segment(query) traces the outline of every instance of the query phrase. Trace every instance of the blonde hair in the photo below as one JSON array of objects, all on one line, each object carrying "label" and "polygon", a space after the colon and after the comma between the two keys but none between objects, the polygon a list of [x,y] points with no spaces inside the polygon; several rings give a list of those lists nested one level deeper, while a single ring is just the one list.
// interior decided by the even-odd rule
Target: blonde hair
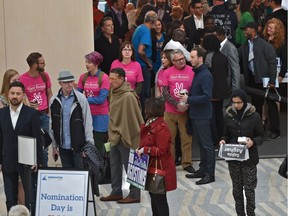
[{"label": "blonde hair", "polygon": [[3,78],[1,91],[1,95],[7,96],[8,91],[9,89],[10,81],[12,77],[18,74],[19,76],[19,74],[16,70],[12,69],[8,69],[4,74]]},{"label": "blonde hair", "polygon": [[268,20],[264,28],[263,34],[265,39],[268,41],[269,41],[270,34],[269,36],[267,32],[268,28],[269,23],[270,24],[274,24],[275,28],[275,35],[274,33],[273,38],[270,42],[275,49],[280,48],[285,42],[285,28],[283,24],[280,20],[276,18],[271,18],[273,19]]}]

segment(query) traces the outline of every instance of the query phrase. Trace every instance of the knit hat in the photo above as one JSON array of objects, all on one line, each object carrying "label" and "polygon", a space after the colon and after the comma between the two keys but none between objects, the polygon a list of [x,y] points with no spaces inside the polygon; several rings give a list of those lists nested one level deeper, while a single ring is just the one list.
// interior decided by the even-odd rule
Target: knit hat
[{"label": "knit hat", "polygon": [[236,89],[232,92],[231,99],[232,101],[232,98],[239,97],[245,105],[246,105],[248,101],[248,97],[245,91],[241,89]]}]

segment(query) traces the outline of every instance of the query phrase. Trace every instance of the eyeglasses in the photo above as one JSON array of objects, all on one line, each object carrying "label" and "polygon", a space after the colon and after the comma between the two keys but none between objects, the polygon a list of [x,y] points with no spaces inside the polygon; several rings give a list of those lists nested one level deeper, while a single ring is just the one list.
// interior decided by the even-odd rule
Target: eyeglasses
[{"label": "eyeglasses", "polygon": [[131,52],[132,50],[133,49],[128,49],[124,48],[123,50],[122,48],[122,51],[127,52]]},{"label": "eyeglasses", "polygon": [[173,60],[175,63],[179,63],[185,61],[185,58],[184,57],[182,58],[175,60],[177,59],[173,59]]},{"label": "eyeglasses", "polygon": [[232,104],[236,105],[240,105],[244,103],[242,102],[236,102],[232,101]]}]

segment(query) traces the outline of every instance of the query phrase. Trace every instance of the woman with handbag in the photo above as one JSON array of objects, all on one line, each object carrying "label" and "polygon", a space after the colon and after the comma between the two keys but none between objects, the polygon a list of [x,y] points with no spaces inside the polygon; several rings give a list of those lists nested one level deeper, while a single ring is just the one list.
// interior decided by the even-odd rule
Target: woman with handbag
[{"label": "woman with handbag", "polygon": [[248,97],[242,89],[237,89],[232,92],[231,98],[232,106],[230,106],[226,109],[225,118],[224,134],[219,143],[221,145],[228,143],[238,143],[238,137],[246,137],[246,145],[249,151],[249,159],[243,162],[237,161],[229,161],[228,164],[229,173],[232,181],[233,189],[233,195],[235,202],[236,213],[240,216],[245,215],[243,190],[244,188],[247,205],[246,203],[246,212],[249,216],[255,215],[255,191],[257,184],[257,165],[259,161],[259,157],[257,147],[264,142],[264,129],[261,120],[260,115],[256,112],[256,108],[247,101]]},{"label": "woman with handbag", "polygon": [[[146,181],[146,190],[148,190],[151,198],[151,203],[153,215],[158,215],[169,216],[169,209],[166,192],[177,189],[176,171],[174,161],[171,154],[171,135],[169,129],[166,124],[163,118],[165,107],[163,99],[157,98],[150,98],[145,101],[145,113],[148,120],[145,124],[141,126],[141,130],[140,134],[141,140],[139,149],[137,151],[138,156],[144,153],[150,155],[150,160],[148,170],[148,177]],[[156,177],[156,181],[153,181],[154,178],[148,178],[152,176],[151,175]],[[158,174],[154,172],[158,169]],[[159,185],[157,188],[157,183],[161,183]]]}]

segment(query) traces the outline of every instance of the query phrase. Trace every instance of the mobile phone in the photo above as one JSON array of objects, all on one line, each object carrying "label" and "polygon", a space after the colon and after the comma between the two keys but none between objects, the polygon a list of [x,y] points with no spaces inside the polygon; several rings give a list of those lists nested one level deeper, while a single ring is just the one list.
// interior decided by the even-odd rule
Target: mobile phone
[{"label": "mobile phone", "polygon": [[55,154],[54,157],[54,161],[55,163],[58,159],[58,154]]}]

